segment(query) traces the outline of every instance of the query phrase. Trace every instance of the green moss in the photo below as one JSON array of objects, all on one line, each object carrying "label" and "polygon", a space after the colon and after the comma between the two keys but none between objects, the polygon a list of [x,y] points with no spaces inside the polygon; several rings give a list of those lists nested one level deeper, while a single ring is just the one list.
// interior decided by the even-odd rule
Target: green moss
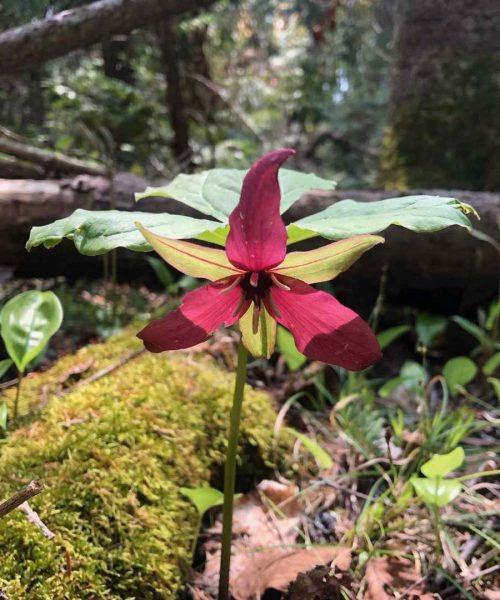
[{"label": "green moss", "polygon": [[[174,599],[181,584],[183,570],[190,564],[190,550],[196,517],[193,509],[178,491],[180,486],[198,486],[209,480],[223,461],[232,391],[233,375],[222,371],[209,358],[180,354],[141,354],[110,374],[59,397],[53,394],[60,384],[53,384],[72,367],[94,358],[91,370],[94,374],[115,363],[138,347],[132,335],[128,334],[104,344],[90,346],[62,360],[46,373],[29,378],[23,394],[24,411],[39,405],[42,389],[50,401],[38,419],[11,434],[0,450],[0,498],[5,497],[33,478],[42,479],[47,489],[30,503],[56,535],[55,541],[48,541],[18,510],[3,519],[0,530],[0,585],[12,599],[60,600],[67,599]],[[272,461],[273,452],[272,430],[275,414],[266,395],[247,389],[242,427],[242,470],[252,464],[254,474]]]}]

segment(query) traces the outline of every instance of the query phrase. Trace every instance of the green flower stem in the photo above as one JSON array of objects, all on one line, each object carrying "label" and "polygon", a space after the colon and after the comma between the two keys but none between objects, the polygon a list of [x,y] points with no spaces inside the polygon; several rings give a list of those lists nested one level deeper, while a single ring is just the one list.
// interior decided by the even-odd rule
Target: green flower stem
[{"label": "green flower stem", "polygon": [[230,418],[230,426],[224,476],[224,489],[223,522],[219,588],[218,600],[229,600],[229,583],[231,552],[233,511],[236,468],[236,458],[240,423],[248,356],[247,351],[240,340],[238,351],[238,357],[233,402]]},{"label": "green flower stem", "polygon": [[18,372],[18,377],[16,389],[16,394],[15,396],[13,416],[14,420],[16,420],[18,416],[18,408],[21,390],[23,375],[24,374],[19,371]]}]

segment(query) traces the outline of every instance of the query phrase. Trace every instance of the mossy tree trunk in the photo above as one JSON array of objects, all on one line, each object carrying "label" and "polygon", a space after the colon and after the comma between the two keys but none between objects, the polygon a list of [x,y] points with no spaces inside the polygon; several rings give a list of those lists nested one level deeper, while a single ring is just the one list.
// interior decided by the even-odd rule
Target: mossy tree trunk
[{"label": "mossy tree trunk", "polygon": [[466,0],[397,0],[399,6],[395,31],[391,118],[382,160],[381,179],[386,186],[437,187],[482,190],[500,189],[500,60],[500,2],[496,0],[482,0],[478,3]]}]

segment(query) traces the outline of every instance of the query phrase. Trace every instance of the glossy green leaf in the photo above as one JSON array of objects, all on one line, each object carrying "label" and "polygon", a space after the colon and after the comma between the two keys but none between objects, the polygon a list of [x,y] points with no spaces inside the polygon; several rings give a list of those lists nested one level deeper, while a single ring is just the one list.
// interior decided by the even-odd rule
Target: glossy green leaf
[{"label": "glossy green leaf", "polygon": [[58,330],[62,322],[63,314],[61,303],[53,292],[30,291],[19,294],[7,302],[0,313],[1,333],[8,353],[20,372],[24,372],[28,364],[41,353],[54,333]]},{"label": "glossy green leaf", "polygon": [[295,227],[307,229],[327,238],[332,239],[340,239],[362,234],[376,233],[382,231],[391,225],[397,225],[418,232],[430,232],[437,231],[452,225],[457,225],[470,229],[471,225],[466,213],[472,211],[471,207],[460,202],[456,199],[422,195],[390,199],[372,202],[359,202],[352,200],[345,200],[337,202],[326,209],[313,215],[304,218],[294,223]]},{"label": "glossy green leaf", "polygon": [[5,359],[0,361],[0,379],[2,378],[11,366],[12,366],[13,362],[11,359]]},{"label": "glossy green leaf", "polygon": [[[173,181],[166,185],[158,188],[148,188],[142,193],[136,194],[136,200],[151,197],[173,198],[180,202],[205,214],[213,217],[225,223],[239,200],[243,179],[247,171],[234,169],[214,169],[196,174],[180,174]],[[313,189],[332,190],[336,183],[321,178],[313,174],[304,173],[287,169],[281,169],[278,176],[281,190],[281,211],[284,212],[305,193]]]},{"label": "glossy green leaf", "polygon": [[425,347],[430,348],[434,345],[439,335],[444,332],[448,323],[448,319],[442,316],[424,312],[418,312],[416,316],[416,329],[418,337],[421,342]]},{"label": "glossy green leaf", "polygon": [[382,332],[377,335],[378,342],[382,350],[383,350],[389,346],[400,337],[410,330],[410,326],[406,325],[399,326],[393,327]]},{"label": "glossy green leaf", "polygon": [[488,376],[494,375],[496,371],[500,369],[500,352],[498,352],[490,357],[486,362],[483,367],[483,373]]},{"label": "glossy green leaf", "polygon": [[329,454],[314,440],[290,428],[287,428],[288,433],[289,432],[301,442],[304,446],[314,457],[320,466],[320,467],[324,469],[328,469],[333,466],[333,462]]},{"label": "glossy green leaf", "polygon": [[222,505],[224,498],[223,493],[216,489],[210,487],[190,488],[180,487],[180,493],[189,499],[195,507],[200,517],[202,517],[207,510],[216,506]]},{"label": "glossy green leaf", "polygon": [[422,465],[421,470],[424,475],[429,478],[444,477],[449,473],[460,467],[464,463],[465,456],[463,448],[459,446],[452,451],[446,454],[434,454],[431,459]]},{"label": "glossy green leaf", "polygon": [[447,480],[436,478],[437,479],[419,478],[413,477],[410,480],[419,498],[425,502],[440,507],[444,507],[453,501],[460,493],[462,489],[461,483],[455,480]]},{"label": "glossy green leaf", "polygon": [[58,244],[65,238],[72,239],[79,252],[86,255],[99,255],[119,247],[143,252],[152,250],[151,246],[136,227],[135,222],[139,221],[154,233],[163,236],[174,239],[193,238],[206,231],[219,229],[220,224],[214,221],[164,213],[160,214],[137,212],[113,211],[89,211],[82,209],[78,209],[70,216],[47,225],[32,228],[29,239],[26,246],[28,250],[40,245],[50,248]]},{"label": "glossy green leaf", "polygon": [[8,409],[6,403],[4,402],[0,402],[0,430],[6,431],[7,427]]},{"label": "glossy green leaf", "polygon": [[279,351],[282,355],[288,368],[293,371],[301,368],[307,360],[307,357],[297,349],[293,336],[288,330],[283,327],[279,326],[277,332],[277,346]]},{"label": "glossy green leaf", "polygon": [[478,370],[476,364],[469,358],[465,356],[459,356],[451,359],[443,366],[443,375],[452,394],[457,393],[457,386],[465,386],[473,380],[476,375]]}]

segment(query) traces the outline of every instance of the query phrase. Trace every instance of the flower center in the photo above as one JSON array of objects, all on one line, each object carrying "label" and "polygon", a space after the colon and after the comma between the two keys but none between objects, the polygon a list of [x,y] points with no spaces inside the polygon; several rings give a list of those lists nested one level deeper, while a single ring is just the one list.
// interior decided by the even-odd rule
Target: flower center
[{"label": "flower center", "polygon": [[246,300],[251,300],[259,307],[261,302],[266,296],[273,283],[271,277],[265,272],[250,272],[245,274],[239,285],[242,289]]}]

